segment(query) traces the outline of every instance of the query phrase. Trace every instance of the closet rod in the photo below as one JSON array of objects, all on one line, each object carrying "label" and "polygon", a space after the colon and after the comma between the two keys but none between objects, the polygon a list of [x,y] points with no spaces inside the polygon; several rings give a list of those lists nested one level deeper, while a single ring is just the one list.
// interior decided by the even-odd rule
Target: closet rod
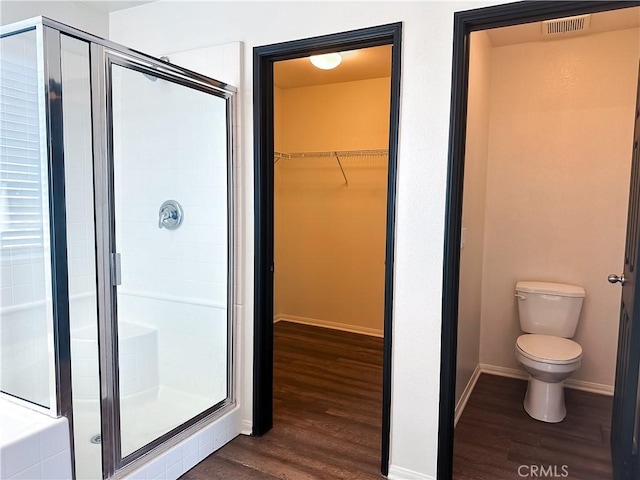
[{"label": "closet rod", "polygon": [[274,166],[281,158],[289,159],[312,158],[336,158],[339,167],[342,175],[345,181],[345,185],[348,186],[348,180],[340,158],[349,157],[378,156],[384,156],[388,155],[388,149],[370,149],[368,150],[331,151],[315,152],[298,152],[290,153],[274,152]]},{"label": "closet rod", "polygon": [[367,150],[358,150],[336,151],[303,152],[295,152],[291,153],[275,152],[273,157],[276,159],[284,158],[288,159],[299,158],[306,158],[339,157],[375,156],[388,155],[388,149],[369,149]]}]

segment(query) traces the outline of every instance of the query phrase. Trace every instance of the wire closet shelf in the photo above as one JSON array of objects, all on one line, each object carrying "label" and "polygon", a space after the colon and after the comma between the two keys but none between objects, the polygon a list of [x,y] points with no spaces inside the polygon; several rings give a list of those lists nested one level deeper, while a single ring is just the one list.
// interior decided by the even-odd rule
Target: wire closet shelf
[{"label": "wire closet shelf", "polygon": [[284,159],[304,159],[335,158],[341,171],[346,186],[348,186],[348,180],[342,164],[341,158],[366,157],[373,157],[388,156],[388,149],[369,149],[367,150],[330,151],[310,152],[296,152],[290,153],[274,152],[274,164],[278,163],[279,160]]}]

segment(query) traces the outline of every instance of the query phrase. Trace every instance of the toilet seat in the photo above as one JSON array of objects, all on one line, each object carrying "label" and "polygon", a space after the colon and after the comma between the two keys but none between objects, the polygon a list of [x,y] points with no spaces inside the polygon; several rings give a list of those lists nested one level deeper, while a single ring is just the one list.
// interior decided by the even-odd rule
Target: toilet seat
[{"label": "toilet seat", "polygon": [[518,351],[524,356],[532,360],[547,363],[561,365],[573,363],[582,357],[582,348],[578,343],[566,338],[548,335],[534,334],[526,334],[518,337],[516,344]]}]

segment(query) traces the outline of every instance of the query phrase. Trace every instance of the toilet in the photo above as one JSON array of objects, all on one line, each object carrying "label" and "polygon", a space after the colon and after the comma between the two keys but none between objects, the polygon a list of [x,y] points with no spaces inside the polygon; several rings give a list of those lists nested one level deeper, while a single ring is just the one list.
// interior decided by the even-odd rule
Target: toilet
[{"label": "toilet", "polygon": [[545,422],[554,423],[561,422],[566,416],[563,381],[581,366],[582,348],[578,343],[569,339],[574,336],[579,319],[585,294],[584,288],[578,286],[554,283],[529,281],[519,281],[516,285],[516,294],[521,331],[526,333],[517,337],[515,352],[517,359],[530,376],[529,382],[523,404],[525,410],[532,418]]}]

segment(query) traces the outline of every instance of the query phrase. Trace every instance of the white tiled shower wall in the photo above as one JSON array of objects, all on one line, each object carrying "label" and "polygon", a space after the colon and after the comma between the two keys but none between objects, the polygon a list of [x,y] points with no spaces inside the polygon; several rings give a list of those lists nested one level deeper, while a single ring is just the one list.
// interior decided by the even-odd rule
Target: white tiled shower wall
[{"label": "white tiled shower wall", "polygon": [[[120,325],[119,346],[120,395],[124,397],[140,393],[158,387],[159,382],[157,357],[158,345],[158,339],[157,330],[138,325],[124,323]],[[98,348],[96,329],[93,325],[73,331],[71,340],[73,377],[73,393],[74,401],[81,400],[93,400],[97,402],[99,398],[99,371],[96,359]]]},{"label": "white tiled shower wall", "polygon": [[[95,272],[92,199],[93,191],[93,175],[91,167],[86,160],[92,158],[90,129],[84,128],[82,111],[88,107],[84,101],[88,94],[83,83],[74,80],[88,73],[87,59],[66,49],[64,61],[65,84],[74,87],[65,90],[64,107],[65,161],[68,257],[71,330],[75,330],[95,323],[96,314],[95,293]],[[2,372],[3,385],[7,385],[10,392],[18,392],[40,404],[47,404],[49,395],[48,370],[50,360],[46,332],[51,320],[46,311],[45,298],[51,294],[45,291],[43,252],[32,248],[30,254],[10,258],[10,264],[3,258],[1,285],[2,289],[0,351],[8,359]]]},{"label": "white tiled shower wall", "polygon": [[[243,277],[243,267],[238,250],[244,245],[244,233],[241,227],[243,215],[243,192],[241,192],[241,175],[242,169],[240,163],[242,158],[241,151],[242,143],[240,138],[241,128],[242,99],[243,93],[241,86],[244,44],[240,42],[231,42],[225,44],[177,52],[148,52],[159,56],[166,55],[173,63],[228,84],[237,87],[235,116],[232,126],[236,141],[233,146],[236,161],[233,169],[234,183],[234,191],[235,239],[234,246],[236,250],[234,270],[235,296],[236,310],[242,310],[244,302]],[[235,318],[242,318],[240,312]]]},{"label": "white tiled shower wall", "polygon": [[90,96],[87,78],[89,67],[86,46],[83,42],[71,40],[63,36],[63,57],[64,117],[65,191],[67,234],[67,244],[71,326],[72,330],[95,324],[96,314],[95,294],[96,288],[93,192],[92,144],[91,131],[87,123],[90,112],[87,100]]},{"label": "white tiled shower wall", "polygon": [[[114,73],[114,131],[116,234],[117,249],[122,255],[122,284],[118,291],[165,297],[172,297],[226,307],[227,250],[226,233],[227,200],[226,195],[226,130],[223,100],[179,87],[163,80],[152,81],[138,72],[115,68]],[[178,200],[184,210],[184,220],[179,229],[172,231],[158,227],[159,206],[168,199]]]},{"label": "white tiled shower wall", "polygon": [[[49,405],[49,347],[46,277],[45,263],[48,259],[46,252],[46,236],[31,241],[5,240],[5,223],[0,255],[0,386],[3,391],[43,405]],[[39,134],[43,126],[39,104],[36,42],[35,31],[2,38],[0,57],[2,63],[0,85],[2,93],[0,100],[2,115],[0,122],[2,141],[2,160],[7,163],[3,170],[20,172],[7,177],[3,174],[3,195],[11,195],[14,199],[23,196],[23,200],[0,201],[3,212],[17,213],[30,212],[35,220],[45,221],[46,217],[41,216],[43,202],[39,201],[35,192],[17,192],[4,189],[20,187],[38,188],[38,184],[16,184],[17,180],[40,181],[40,189],[44,184],[42,176],[41,159],[42,145]],[[31,245],[12,249],[6,248],[11,242]],[[21,216],[9,218],[27,220]],[[27,224],[17,224],[21,227]]]},{"label": "white tiled shower wall", "polygon": [[0,334],[1,369],[2,389],[7,392],[42,405],[49,405],[49,361],[48,342],[46,334],[48,318],[44,302],[37,304],[24,304],[13,307],[2,307],[1,315],[2,319],[0,326],[2,330]]},{"label": "white tiled shower wall", "polygon": [[[227,175],[225,106],[224,100],[180,87],[160,79],[155,81],[135,71],[114,68],[114,167],[116,222],[116,247],[122,256],[122,283],[118,290],[118,321],[145,325],[158,331],[159,346],[157,357],[162,385],[220,400],[226,396],[227,218]],[[158,223],[160,204],[169,199],[179,201],[184,211],[184,221],[178,230],[160,229]]]},{"label": "white tiled shower wall", "polygon": [[[26,175],[42,174],[42,169],[38,172],[37,165],[41,163],[42,143],[40,139],[41,118],[39,106],[37,54],[35,32],[23,32],[23,33],[4,38],[0,44],[0,55],[1,75],[0,79],[2,115],[1,123],[2,137],[2,161],[18,164],[13,170],[23,173],[16,174],[16,179],[34,181],[40,178]],[[37,246],[10,249],[6,248],[8,244],[15,243],[10,240],[5,241],[3,236],[2,255],[0,259],[0,304],[2,308],[27,305],[37,301],[45,301],[43,247]],[[18,185],[7,184],[3,189],[3,195],[8,194],[15,198],[26,194],[13,192],[4,189]],[[38,200],[26,207],[34,214]],[[4,212],[8,206],[3,198],[0,202]],[[21,185],[32,189],[38,185]],[[28,192],[29,197],[36,195]],[[3,175],[3,180],[10,178]],[[18,207],[16,212],[23,209]]]}]

